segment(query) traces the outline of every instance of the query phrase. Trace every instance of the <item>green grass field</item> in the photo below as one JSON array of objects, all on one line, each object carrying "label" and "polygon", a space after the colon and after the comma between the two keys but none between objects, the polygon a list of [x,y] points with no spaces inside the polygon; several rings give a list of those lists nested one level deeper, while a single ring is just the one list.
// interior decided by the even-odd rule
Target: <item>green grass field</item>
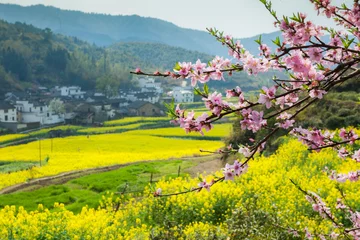
[{"label": "green grass field", "polygon": [[[140,193],[150,182],[151,174],[153,175],[152,179],[153,183],[163,177],[168,178],[174,178],[178,176],[179,165],[181,169],[181,176],[187,175],[185,170],[197,164],[196,161],[171,160],[173,161],[152,162],[136,164],[107,172],[93,174],[81,177],[71,180],[64,184],[47,186],[48,187],[34,186],[42,188],[34,189],[26,189],[30,191],[16,192],[16,193],[0,195],[0,208],[9,205],[23,206],[26,210],[37,210],[38,204],[42,204],[47,208],[53,209],[54,202],[60,202],[65,204],[66,208],[76,213],[80,212],[83,206],[88,206],[94,208],[98,206],[102,196],[108,192],[123,192],[126,185],[125,193]],[[0,165],[0,171],[2,170]]]}]

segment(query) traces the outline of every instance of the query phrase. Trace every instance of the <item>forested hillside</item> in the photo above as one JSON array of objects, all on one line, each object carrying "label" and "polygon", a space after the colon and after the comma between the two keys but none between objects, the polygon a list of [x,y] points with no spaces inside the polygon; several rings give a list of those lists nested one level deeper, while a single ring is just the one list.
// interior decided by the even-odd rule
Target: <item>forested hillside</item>
[{"label": "forested hillside", "polygon": [[57,84],[76,84],[88,89],[95,87],[96,79],[104,75],[111,74],[117,75],[120,81],[127,81],[132,77],[128,74],[131,69],[139,66],[149,71],[154,71],[156,67],[160,70],[168,69],[171,67],[169,63],[174,62],[174,59],[182,59],[195,60],[199,58],[207,60],[211,59],[211,56],[178,48],[168,46],[161,44],[148,44],[134,43],[123,45],[115,45],[109,48],[104,48],[89,44],[76,38],[55,34],[49,29],[42,30],[29,25],[20,23],[10,24],[4,21],[0,21],[0,77],[1,91],[4,92],[11,89],[16,89],[21,90],[34,84],[46,86],[53,86]]},{"label": "forested hillside", "polygon": [[[162,43],[167,45],[181,47],[190,50],[194,50],[214,55],[227,55],[227,49],[220,44],[203,29],[203,31],[181,28],[172,23],[162,20],[154,18],[146,18],[135,15],[129,16],[115,16],[91,13],[91,14],[78,11],[71,11],[40,5],[26,7],[10,4],[0,4],[0,18],[13,23],[18,21],[33,25],[42,29],[49,28],[55,32],[69,36],[73,36],[86,41],[90,43],[94,43],[99,46],[107,46],[119,42],[143,42]],[[258,50],[258,46],[254,41],[257,37],[242,39],[242,42],[251,53],[256,54]],[[273,46],[271,39],[275,39],[279,32],[275,32],[270,34],[263,34],[263,41]]]},{"label": "forested hillside", "polygon": [[[53,33],[51,29],[42,30],[30,25],[19,23],[11,24],[0,20],[0,74],[1,94],[10,90],[21,90],[36,85],[51,87],[57,85],[79,85],[85,89],[95,89],[97,80],[101,80],[103,76],[111,76],[122,83],[119,85],[129,85],[133,76],[128,73],[138,67],[148,72],[157,71],[171,70],[177,61],[190,61],[194,62],[199,59],[206,63],[214,57],[206,54],[158,43],[117,43],[105,48],[93,45],[74,37],[69,37]],[[212,82],[211,87],[223,88],[240,84],[245,91],[253,90],[270,81],[271,73],[260,77],[250,77],[244,73],[237,73],[232,76],[225,76],[227,81]]]}]

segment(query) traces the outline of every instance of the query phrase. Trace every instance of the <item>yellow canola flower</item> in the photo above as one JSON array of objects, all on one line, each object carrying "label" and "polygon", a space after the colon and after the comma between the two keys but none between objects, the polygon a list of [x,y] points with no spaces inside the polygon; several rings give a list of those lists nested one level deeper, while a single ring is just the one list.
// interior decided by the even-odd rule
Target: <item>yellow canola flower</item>
[{"label": "yellow canola flower", "polygon": [[[89,235],[93,239],[145,239],[168,236],[177,239],[225,239],[232,236],[226,221],[233,218],[237,220],[236,210],[248,208],[253,205],[255,210],[262,210],[278,217],[282,226],[287,226],[301,230],[308,226],[310,231],[318,230],[325,233],[331,228],[332,222],[322,220],[306,200],[304,196],[288,179],[292,179],[304,189],[314,192],[321,196],[337,217],[335,206],[336,200],[340,195],[335,182],[321,171],[326,165],[335,170],[345,172],[356,169],[357,164],[349,160],[341,160],[331,149],[322,151],[318,153],[311,153],[300,143],[296,140],[288,138],[286,143],[281,146],[276,154],[269,157],[257,156],[250,164],[248,172],[234,181],[226,181],[215,184],[209,192],[205,190],[186,194],[167,197],[152,197],[153,188],[147,188],[143,197],[139,198],[134,198],[122,204],[116,213],[112,212],[114,195],[103,196],[102,208],[96,209],[89,209],[85,206],[79,215],[65,209],[62,204],[55,204],[55,211],[50,211],[40,206],[37,211],[27,212],[21,207],[8,206],[0,210],[0,231],[2,239],[17,238],[37,239],[43,237],[75,239],[87,239]],[[195,178],[178,178],[169,180],[163,179],[156,183],[155,189],[162,188],[162,194],[174,193],[198,186],[199,179]],[[351,183],[347,182],[339,185],[347,196],[347,201],[356,207],[360,205],[359,182]],[[143,147],[154,148],[155,144],[147,143]],[[163,146],[164,150],[171,148],[165,141]],[[210,181],[213,176],[205,176],[206,180]],[[139,135],[125,135],[132,138]],[[149,137],[153,141],[161,139]],[[215,173],[221,177],[222,172]],[[177,144],[185,144],[181,141]]]},{"label": "yellow canola flower", "polygon": [[106,126],[110,126],[125,125],[131,124],[139,122],[145,123],[143,122],[153,122],[164,121],[168,121],[172,120],[168,117],[128,117],[121,119],[108,121],[104,122],[105,127]]},{"label": "yellow canola flower", "polygon": [[[178,127],[174,127],[170,128],[160,128],[154,129],[140,130],[136,130],[130,131],[124,134],[148,135],[157,136],[178,137],[196,137],[201,139],[202,136],[198,133],[194,132],[188,133],[185,132],[185,130]],[[228,136],[232,129],[232,124],[228,123],[226,124],[218,124],[214,125],[212,130],[208,132],[204,131],[204,136],[207,137],[218,137],[222,138]]]},{"label": "yellow canola flower", "polygon": [[[201,154],[198,149],[204,149],[215,150],[224,145],[219,141],[191,140],[161,138],[161,137],[124,134],[106,134],[108,135],[82,136],[41,140],[41,158],[43,163],[43,167],[33,167],[27,170],[8,173],[0,173],[0,189],[5,187],[24,182],[31,179],[54,175],[65,172],[112,165],[154,160],[163,160],[171,158],[178,158],[184,156],[191,156],[194,154]],[[39,162],[39,153],[40,143],[37,141],[26,144],[8,147],[0,149],[1,160],[10,162],[21,161]],[[49,161],[44,165],[46,156]]]}]

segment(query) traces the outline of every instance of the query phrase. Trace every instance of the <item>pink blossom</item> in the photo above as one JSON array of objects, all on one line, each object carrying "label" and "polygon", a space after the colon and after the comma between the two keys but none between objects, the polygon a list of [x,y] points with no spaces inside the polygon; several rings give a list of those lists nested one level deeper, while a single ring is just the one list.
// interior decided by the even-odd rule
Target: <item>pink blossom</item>
[{"label": "pink blossom", "polygon": [[357,172],[349,172],[348,174],[348,178],[349,180],[354,182],[359,180],[359,177]]},{"label": "pink blossom", "polygon": [[333,231],[330,235],[330,238],[333,239],[337,239],[339,236],[340,235],[334,232]]},{"label": "pink blossom", "polygon": [[353,129],[352,129],[348,131],[347,131],[343,128],[341,129],[340,130],[339,135],[343,141],[351,141],[348,143],[353,144],[358,138],[358,136]]},{"label": "pink blossom", "polygon": [[324,94],[328,93],[327,92],[323,90],[313,89],[311,91],[310,89],[309,95],[311,98],[315,98],[322,99]]},{"label": "pink blossom", "polygon": [[347,130],[346,132],[345,128],[341,128],[343,129],[340,129],[339,136],[343,139],[341,140],[345,140],[343,141],[347,140]]},{"label": "pink blossom", "polygon": [[313,47],[309,49],[307,53],[309,56],[311,61],[313,61],[319,63],[321,61],[322,57],[322,50],[321,48]]},{"label": "pink blossom", "polygon": [[309,232],[307,228],[305,228],[305,235],[306,239],[310,240],[313,239],[313,235]]},{"label": "pink blossom", "polygon": [[271,106],[271,100],[275,98],[276,87],[274,86],[270,88],[265,87],[261,88],[263,89],[263,93],[260,94],[258,102],[262,104],[265,104],[266,108],[270,108]]},{"label": "pink blossom", "polygon": [[203,70],[206,66],[206,64],[201,62],[199,58],[193,66],[192,66],[194,70],[198,72],[202,72]]},{"label": "pink blossom", "polygon": [[227,35],[223,38],[226,40],[224,41],[228,43],[231,42],[232,38],[232,36],[231,35]]},{"label": "pink blossom", "polygon": [[352,156],[352,158],[358,162],[360,162],[360,149],[357,150],[357,152],[356,150]]},{"label": "pink blossom", "polygon": [[162,192],[162,189],[160,188],[158,188],[154,193],[155,198],[157,196],[161,196]]},{"label": "pink blossom", "polygon": [[246,147],[240,147],[238,151],[240,153],[244,155],[244,157],[248,158],[249,157],[252,155],[252,151],[250,151],[250,149]]},{"label": "pink blossom", "polygon": [[346,182],[347,178],[348,180],[348,175],[344,174],[337,174],[335,180],[340,183],[342,183]]},{"label": "pink blossom", "polygon": [[223,173],[226,181],[227,180],[234,180],[234,178],[235,174],[233,169],[231,165],[227,164],[226,165],[224,169],[223,167]]},{"label": "pink blossom", "polygon": [[267,121],[263,119],[263,112],[259,112],[249,109],[247,110],[243,110],[242,113],[244,119],[240,122],[242,129],[246,129],[251,130],[254,132],[255,132],[259,131],[262,127],[266,126],[267,122]]},{"label": "pink blossom", "polygon": [[247,171],[248,166],[246,163],[243,167],[242,164],[237,160],[235,160],[234,165],[233,163],[232,167],[234,170],[235,175],[238,176],[239,176]]},{"label": "pink blossom", "polygon": [[187,76],[189,73],[192,67],[192,66],[191,62],[186,62],[180,63],[179,61],[180,70],[178,70],[174,69],[174,71],[179,73],[179,74],[183,76]]},{"label": "pink blossom", "polygon": [[338,156],[341,158],[346,158],[349,154],[349,153],[346,148],[343,147],[339,149],[338,152]]},{"label": "pink blossom", "polygon": [[320,204],[313,204],[312,207],[314,211],[319,212],[321,209],[322,208],[318,205]]},{"label": "pink blossom", "polygon": [[213,181],[209,183],[208,183],[205,181],[201,182],[197,185],[201,188],[203,188],[207,190],[208,191],[210,191],[210,187],[212,186],[214,182]]},{"label": "pink blossom", "polygon": [[282,128],[287,129],[293,126],[293,124],[295,121],[296,120],[291,120],[289,119],[293,116],[287,113],[288,112],[284,112],[282,113],[275,119],[280,120],[279,122],[274,125],[276,125]]},{"label": "pink blossom", "polygon": [[346,209],[347,208],[343,203],[341,199],[337,199],[336,209]]},{"label": "pink blossom", "polygon": [[271,51],[269,47],[265,44],[261,44],[259,47],[260,52],[261,50],[260,56],[263,55],[266,57],[269,57],[271,53]]}]

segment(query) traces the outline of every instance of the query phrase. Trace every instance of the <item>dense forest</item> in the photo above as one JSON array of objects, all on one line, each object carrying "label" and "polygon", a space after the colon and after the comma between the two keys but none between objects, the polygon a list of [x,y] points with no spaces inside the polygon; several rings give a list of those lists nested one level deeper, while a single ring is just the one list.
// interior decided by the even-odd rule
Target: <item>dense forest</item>
[{"label": "dense forest", "polygon": [[[158,43],[117,43],[107,47],[99,47],[81,40],[75,37],[69,37],[53,33],[51,29],[39,29],[31,25],[20,23],[11,24],[0,20],[0,75],[1,93],[11,90],[22,90],[33,85],[51,87],[57,85],[78,85],[86,89],[93,89],[105,79],[111,79],[125,86],[129,86],[133,77],[129,72],[137,67],[149,72],[171,70],[177,61],[195,61],[200,58],[205,63],[214,57],[206,54]],[[236,85],[241,85],[245,91],[257,89],[260,85],[270,82],[271,74],[260,77],[251,77],[244,73],[238,73],[230,77],[225,75],[226,81],[211,82],[211,87],[223,88]]]},{"label": "dense forest", "polygon": [[2,92],[12,89],[22,90],[33,85],[52,86],[60,84],[76,84],[88,89],[94,88],[96,84],[96,80],[105,75],[115,75],[126,84],[131,79],[130,70],[140,66],[149,71],[153,71],[157,67],[159,70],[170,69],[169,62],[173,62],[177,58],[190,59],[194,60],[200,58],[209,60],[211,56],[161,44],[153,44],[131,43],[124,45],[115,45],[108,48],[99,47],[89,44],[74,37],[68,37],[54,33],[49,29],[42,30],[29,25],[20,23],[10,24],[4,21],[0,21],[0,82]]}]

